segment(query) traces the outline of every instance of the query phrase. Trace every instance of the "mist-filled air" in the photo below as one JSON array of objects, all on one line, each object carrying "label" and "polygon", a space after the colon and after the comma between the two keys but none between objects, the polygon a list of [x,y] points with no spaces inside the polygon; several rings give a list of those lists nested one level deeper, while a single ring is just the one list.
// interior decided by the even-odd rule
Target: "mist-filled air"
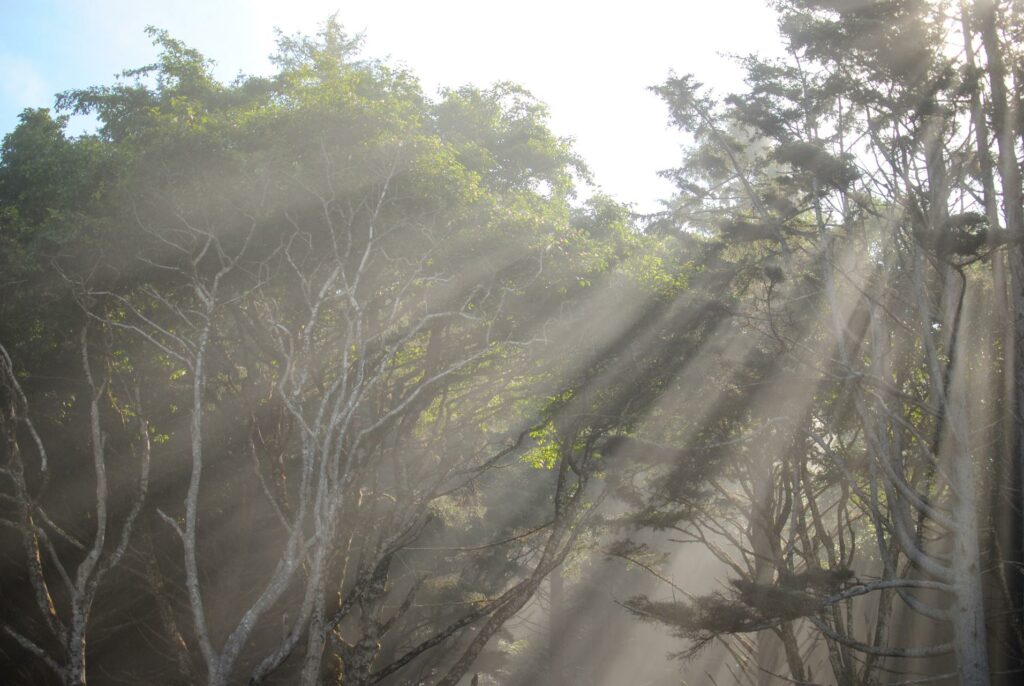
[{"label": "mist-filled air", "polygon": [[[50,108],[25,108],[0,150],[0,684],[564,686],[1024,684],[1024,3],[1014,0],[774,0],[780,57],[736,56],[746,83],[729,91],[677,70],[651,86],[683,145],[659,211],[645,212],[610,194],[525,83],[457,84],[428,94],[411,65],[370,55],[341,12],[300,34],[280,33],[268,73],[220,79],[211,60],[169,31],[150,26],[151,64],[129,64],[107,84],[61,91]],[[620,121],[607,138],[629,137],[636,122]]]}]

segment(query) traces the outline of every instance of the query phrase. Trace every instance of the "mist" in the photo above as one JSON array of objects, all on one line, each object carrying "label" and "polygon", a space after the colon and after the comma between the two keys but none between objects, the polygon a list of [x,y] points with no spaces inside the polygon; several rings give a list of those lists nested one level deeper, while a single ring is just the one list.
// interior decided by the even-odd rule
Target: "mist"
[{"label": "mist", "polygon": [[[652,90],[685,145],[659,183],[671,188],[652,212],[603,193],[583,154],[527,83],[451,84],[430,95],[412,66],[372,56],[339,13],[303,33],[279,33],[270,72],[222,79],[210,58],[160,27],[147,28],[153,62],[131,65],[111,84],[61,91],[50,108],[25,108],[0,151],[0,684],[240,684],[494,686],[729,684],[1017,684],[1024,669],[1024,286],[1022,7],[1014,1],[769,2],[779,26],[776,57],[736,56],[745,81],[728,92],[667,68]],[[94,132],[74,129],[74,117],[95,121]],[[630,121],[606,135],[628,138]]]}]

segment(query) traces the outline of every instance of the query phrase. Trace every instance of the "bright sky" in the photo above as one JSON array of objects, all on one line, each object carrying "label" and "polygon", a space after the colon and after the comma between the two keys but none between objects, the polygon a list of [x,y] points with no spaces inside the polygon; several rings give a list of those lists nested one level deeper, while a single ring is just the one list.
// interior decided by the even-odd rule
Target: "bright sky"
[{"label": "bright sky", "polygon": [[441,87],[509,80],[520,83],[550,107],[552,128],[558,135],[571,136],[602,189],[640,211],[653,211],[672,189],[655,172],[678,164],[681,135],[668,127],[666,107],[647,88],[663,81],[670,71],[690,73],[722,93],[741,85],[739,70],[722,54],[777,53],[775,19],[765,0],[697,0],[606,2],[567,0],[520,0],[499,3],[475,0],[0,0],[0,133],[12,130],[23,107],[51,105],[54,92],[110,82],[119,71],[152,62],[155,52],[142,30],[148,23],[164,28],[218,63],[217,75],[228,80],[238,73],[268,73],[276,26],[287,32],[312,33],[332,11],[351,32],[366,32],[365,54],[393,59],[414,69],[429,94]]}]

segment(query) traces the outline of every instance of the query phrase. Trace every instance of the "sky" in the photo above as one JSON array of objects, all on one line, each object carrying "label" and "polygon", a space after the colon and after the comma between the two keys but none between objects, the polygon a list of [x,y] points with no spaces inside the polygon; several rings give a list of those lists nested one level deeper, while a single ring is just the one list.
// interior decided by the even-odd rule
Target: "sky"
[{"label": "sky", "polygon": [[248,0],[0,0],[0,134],[13,129],[22,108],[50,106],[57,91],[111,83],[121,70],[150,63],[157,53],[142,29],[150,24],[163,28],[217,62],[216,74],[227,81],[240,73],[270,73],[276,26],[287,34],[313,32],[333,12],[351,33],[365,33],[365,54],[403,64],[417,73],[427,94],[470,83],[480,86],[503,80],[518,82],[549,106],[553,131],[572,138],[601,190],[645,213],[655,210],[672,189],[656,172],[678,165],[683,136],[669,126],[666,106],[648,88],[664,81],[670,72],[691,73],[721,94],[742,86],[741,72],[727,55],[778,54],[775,19],[765,0],[633,0],[629,2],[580,2],[576,0],[520,0],[516,2],[449,0]]}]

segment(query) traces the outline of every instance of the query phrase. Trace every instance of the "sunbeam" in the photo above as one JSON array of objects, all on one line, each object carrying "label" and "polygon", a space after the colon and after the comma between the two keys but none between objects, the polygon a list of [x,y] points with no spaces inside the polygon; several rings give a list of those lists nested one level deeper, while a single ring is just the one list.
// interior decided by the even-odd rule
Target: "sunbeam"
[{"label": "sunbeam", "polygon": [[[210,58],[160,26],[145,29],[156,56],[104,85],[62,91],[51,108],[25,109],[0,146],[0,676],[2,684],[240,684],[486,686],[1016,684],[1024,670],[1024,287],[1024,190],[1022,186],[1024,5],[1016,1],[748,0],[778,21],[764,53],[733,58],[744,84],[660,68],[646,97],[658,98],[683,145],[677,167],[629,184],[639,206],[599,192],[608,160],[590,166],[593,133],[639,150],[650,139],[640,118],[579,113],[550,92],[552,75],[596,91],[609,112],[627,112],[614,80],[641,63],[629,41],[607,38],[595,63],[547,51],[573,34],[609,31],[603,9],[514,7],[501,28],[474,24],[468,5],[444,21],[473,33],[472,54],[458,56],[479,84],[433,90],[436,73],[378,56],[339,11],[312,33],[279,33],[269,67],[226,80]],[[652,51],[684,19],[707,35],[748,32],[716,8],[659,10],[621,7],[619,33],[643,19]],[[519,63],[533,42],[544,68],[537,94],[486,65]],[[416,31],[430,36],[429,8],[415,7]],[[246,22],[277,12],[258,2]]]}]

